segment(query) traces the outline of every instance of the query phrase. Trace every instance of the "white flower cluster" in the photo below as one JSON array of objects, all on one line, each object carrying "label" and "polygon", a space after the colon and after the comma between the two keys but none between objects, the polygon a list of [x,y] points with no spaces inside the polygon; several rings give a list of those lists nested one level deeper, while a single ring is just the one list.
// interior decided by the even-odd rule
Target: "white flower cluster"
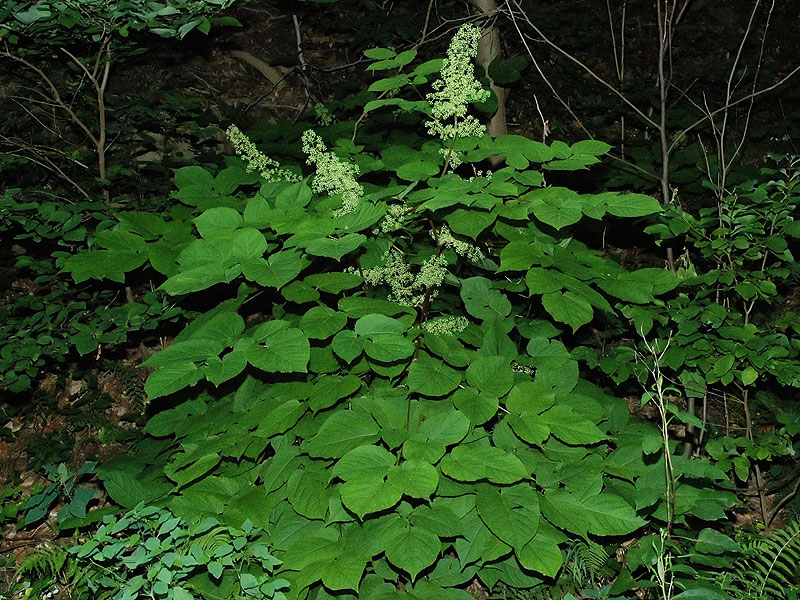
[{"label": "white flower cluster", "polygon": [[523,373],[532,377],[534,377],[536,371],[535,367],[527,365],[523,365],[517,362],[512,362],[512,371],[517,372]]},{"label": "white flower cluster", "polygon": [[469,321],[463,316],[446,315],[432,319],[421,324],[422,329],[427,332],[437,336],[446,335],[455,335],[464,331],[469,326]]},{"label": "white flower cluster", "polygon": [[316,165],[316,175],[311,188],[316,192],[327,192],[330,196],[341,195],[342,205],[333,215],[337,217],[352,213],[356,210],[364,193],[363,187],[355,180],[359,172],[357,166],[340,160],[333,152],[328,152],[327,148],[319,135],[312,130],[306,130],[302,136],[302,149],[308,156],[307,163]]},{"label": "white flower cluster", "polygon": [[466,258],[473,263],[478,262],[484,259],[484,255],[480,249],[464,241],[458,239],[453,236],[448,227],[442,226],[436,236],[432,230],[431,236],[435,238],[439,244],[447,248],[451,248],[459,255]]},{"label": "white flower cluster", "polygon": [[472,62],[477,53],[477,45],[482,33],[478,27],[468,24],[459,29],[452,40],[444,60],[440,78],[432,85],[435,91],[427,95],[431,107],[433,120],[426,123],[429,133],[441,138],[448,147],[441,152],[450,156],[451,165],[456,168],[461,162],[460,157],[451,150],[454,139],[459,138],[484,135],[485,128],[474,116],[467,114],[468,106],[471,102],[481,102],[487,99],[490,93],[475,79]]},{"label": "white flower cluster", "polygon": [[333,124],[333,117],[328,108],[323,103],[319,103],[314,105],[314,113],[318,123],[323,126],[327,126]]},{"label": "white flower cluster", "polygon": [[391,250],[384,255],[384,264],[378,267],[363,270],[361,274],[367,283],[374,286],[385,284],[391,289],[389,299],[407,306],[418,307],[423,304],[427,292],[429,298],[433,298],[447,273],[447,263],[445,258],[441,256],[434,256],[423,262],[418,272],[414,276],[399,250]]},{"label": "white flower cluster", "polygon": [[387,212],[380,224],[380,228],[372,232],[376,234],[380,232],[387,233],[395,231],[403,227],[405,216],[409,211],[409,209],[406,203],[402,202],[403,203],[388,205]]},{"label": "white flower cluster", "polygon": [[302,179],[297,175],[281,168],[278,162],[270,158],[258,149],[254,143],[235,125],[231,125],[226,131],[227,135],[234,147],[236,154],[247,162],[246,170],[249,172],[257,172],[268,181],[281,181],[296,182]]}]

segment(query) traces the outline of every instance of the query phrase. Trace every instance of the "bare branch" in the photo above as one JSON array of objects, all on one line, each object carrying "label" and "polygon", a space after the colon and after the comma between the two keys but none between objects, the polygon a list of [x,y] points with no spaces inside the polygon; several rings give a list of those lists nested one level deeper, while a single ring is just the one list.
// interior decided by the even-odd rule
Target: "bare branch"
[{"label": "bare branch", "polygon": [[517,8],[523,19],[543,40],[547,44],[584,70],[587,74],[609,90],[641,117],[646,122],[655,129],[658,129],[659,125],[633,103],[619,90],[596,73],[584,63],[551,40],[532,22],[520,5],[518,0],[512,0]]},{"label": "bare branch", "polygon": [[95,145],[97,144],[97,138],[89,128],[74,112],[69,105],[64,102],[54,83],[41,69],[24,58],[10,53],[6,50],[0,53],[0,58],[8,58],[23,65],[37,74],[47,86],[50,90],[53,99],[59,107],[67,113],[72,121],[80,128]]},{"label": "bare branch", "polygon": [[769,86],[747,95],[741,98],[729,103],[710,112],[687,127],[677,134],[669,148],[670,152],[674,149],[677,144],[691,131],[709,119],[726,110],[732,107],[748,101],[778,88],[785,84],[789,80],[800,71],[800,64],[789,73],[776,82]]}]

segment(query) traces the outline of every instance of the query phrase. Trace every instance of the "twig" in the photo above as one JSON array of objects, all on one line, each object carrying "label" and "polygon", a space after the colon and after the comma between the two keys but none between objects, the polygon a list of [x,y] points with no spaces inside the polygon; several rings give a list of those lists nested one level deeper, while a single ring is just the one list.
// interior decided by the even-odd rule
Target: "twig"
[{"label": "twig", "polygon": [[73,122],[81,129],[92,142],[96,145],[97,139],[94,134],[88,127],[63,100],[55,85],[49,77],[39,68],[25,59],[10,53],[7,50],[0,53],[0,58],[5,57],[15,61],[25,66],[36,73],[45,83],[51,92],[51,95],[58,107],[65,111]]},{"label": "twig", "polygon": [[[61,47],[61,51],[71,58],[73,62],[81,68],[89,79],[95,90],[98,119],[98,134],[94,141],[98,157],[99,178],[105,183],[107,170],[106,163],[106,140],[107,132],[105,98],[105,92],[107,87],[111,63],[111,56],[110,52],[112,37],[105,36],[96,57],[93,72],[90,73],[86,65],[65,48]],[[104,183],[103,188],[103,196],[106,203],[110,202],[110,192]],[[102,74],[99,80],[97,76],[102,63]]]},{"label": "twig", "polygon": [[303,40],[299,21],[296,14],[292,13],[292,19],[295,31],[298,60],[300,64],[300,72],[303,79],[303,83],[305,95],[305,101],[303,106],[298,112],[293,121],[295,123],[305,111],[311,101],[311,96],[309,88],[308,71],[303,49]]},{"label": "twig", "polygon": [[[530,19],[520,5],[518,0],[513,0],[524,20],[542,39],[546,43],[558,52],[577,65],[591,77],[609,90],[639,115],[644,120],[654,128],[658,129],[658,124],[632,102],[619,90],[596,73],[584,63],[547,37]],[[513,14],[514,11],[509,11]]]},{"label": "twig", "polygon": [[550,132],[549,127],[548,121],[545,119],[538,102],[538,98],[535,93],[533,96],[537,111],[542,122],[542,142],[546,144],[546,139]]},{"label": "twig", "polygon": [[783,507],[795,498],[800,490],[800,477],[798,477],[795,485],[791,491],[777,504],[768,516],[768,520],[765,524],[765,528],[768,530],[769,526]]},{"label": "twig", "polygon": [[711,111],[678,133],[670,145],[669,150],[672,151],[683,139],[688,133],[703,123],[724,111],[781,87],[783,85],[800,71],[800,64],[782,78],[771,85],[749,94],[737,100],[727,103],[723,106]]},{"label": "twig", "polygon": [[421,44],[424,42],[427,35],[430,19],[431,12],[434,4],[436,0],[430,0],[427,8],[425,20],[421,37],[419,43]]},{"label": "twig", "polygon": [[559,103],[563,106],[578,125],[587,135],[590,138],[594,139],[594,137],[584,125],[581,120],[568,104],[560,95],[555,88],[540,66],[528,44],[525,36],[518,25],[514,11],[509,11],[509,16],[532,62],[538,73]]}]

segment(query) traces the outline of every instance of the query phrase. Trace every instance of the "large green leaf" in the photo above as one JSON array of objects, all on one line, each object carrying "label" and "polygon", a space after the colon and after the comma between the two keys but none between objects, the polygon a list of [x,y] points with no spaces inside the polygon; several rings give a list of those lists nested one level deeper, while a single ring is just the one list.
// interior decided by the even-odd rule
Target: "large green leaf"
[{"label": "large green leaf", "polygon": [[352,374],[346,375],[322,375],[314,384],[309,397],[309,405],[312,410],[319,411],[334,405],[341,399],[351,395],[361,387],[361,380],[356,376]]},{"label": "large green leaf", "polygon": [[611,150],[612,146],[602,141],[591,139],[586,140],[582,140],[571,145],[570,149],[573,154],[578,154],[601,155],[608,153]]},{"label": "large green leaf", "polygon": [[568,538],[544,520],[540,520],[539,528],[534,538],[520,550],[516,550],[517,557],[521,565],[525,568],[552,578],[556,577],[563,563],[563,555],[558,545]]},{"label": "large green leaf", "polygon": [[394,486],[382,479],[374,479],[362,481],[347,481],[339,486],[342,503],[362,520],[365,515],[381,511],[393,507],[400,499],[403,493]]},{"label": "large green leaf", "polygon": [[159,369],[150,375],[145,384],[145,391],[151,400],[159,397],[168,395],[195,384],[199,381],[202,373],[194,363],[185,362],[187,363],[180,363]]},{"label": "large green leaf", "polygon": [[367,563],[366,559],[356,559],[345,554],[336,557],[333,561],[320,565],[321,579],[323,583],[328,589],[336,591],[341,590],[349,590],[358,591],[360,582]]},{"label": "large green leaf", "polygon": [[327,306],[316,306],[308,310],[300,320],[299,327],[308,338],[317,339],[326,339],[332,336],[342,329],[347,322],[347,317],[344,313],[334,310]]},{"label": "large green leaf", "polygon": [[243,225],[244,223],[242,215],[234,209],[226,207],[217,207],[206,210],[194,220],[195,225],[198,231],[203,238],[209,238],[227,235]]},{"label": "large green leaf", "polygon": [[448,500],[439,497],[434,499],[430,505],[423,504],[415,508],[410,515],[409,519],[412,524],[420,526],[442,537],[456,537],[463,534],[463,525],[459,517],[447,504]]},{"label": "large green leaf", "polygon": [[499,448],[491,446],[459,445],[443,458],[440,464],[443,472],[450,477],[459,481],[472,482],[485,480],[500,484],[512,484],[529,477],[530,473],[519,459],[507,452]]},{"label": "large green leaf", "polygon": [[505,295],[498,290],[492,288],[492,283],[489,279],[482,277],[474,277],[461,280],[461,297],[469,314],[484,320],[494,317],[506,318],[511,310],[511,304]]},{"label": "large green leaf", "polygon": [[321,273],[307,276],[303,281],[310,286],[316,288],[320,291],[336,294],[354,288],[363,283],[363,278],[359,275],[354,273],[332,272],[330,273]]},{"label": "large green leaf", "polygon": [[506,156],[513,161],[516,158],[523,158],[535,163],[540,163],[548,161],[554,158],[554,153],[552,149],[544,144],[519,135],[503,135],[496,139],[491,150],[495,153]]},{"label": "large green leaf", "polygon": [[563,491],[551,490],[540,501],[541,511],[548,520],[557,526],[585,537],[590,533],[594,535],[605,536],[627,535],[645,525],[646,521],[638,516],[633,508],[621,497],[605,491],[599,495],[583,498]]},{"label": "large green leaf", "polygon": [[509,553],[512,549],[493,534],[478,516],[476,510],[472,510],[462,518],[463,528],[463,536],[456,539],[454,546],[462,568],[473,563],[485,564],[495,560]]},{"label": "large green leaf", "polygon": [[380,314],[370,314],[359,318],[354,327],[355,332],[361,337],[366,338],[363,344],[364,349],[369,358],[388,363],[409,358],[415,352],[415,346],[411,339],[406,338],[403,333],[407,328],[400,320]]},{"label": "large green leaf", "polygon": [[327,513],[330,493],[328,486],[329,474],[324,470],[315,470],[304,469],[293,472],[287,482],[286,491],[288,500],[294,510],[299,514],[310,519],[324,519]]},{"label": "large green leaf", "polygon": [[175,342],[159,352],[143,363],[144,366],[157,368],[175,366],[190,363],[199,363],[216,356],[223,350],[223,344],[213,338],[203,336],[202,339],[190,339]]},{"label": "large green leaf", "polygon": [[247,227],[238,230],[233,234],[232,243],[233,257],[241,261],[258,259],[262,257],[267,248],[267,243],[263,234],[255,228]]},{"label": "large green leaf", "polygon": [[621,217],[635,217],[644,216],[660,212],[662,208],[659,202],[654,197],[642,194],[621,194],[613,196],[605,195],[605,200],[608,213]]},{"label": "large green leaf", "polygon": [[160,288],[170,295],[180,295],[203,290],[225,281],[232,281],[239,273],[236,269],[240,271],[242,267],[236,267],[233,271],[229,272],[230,265],[210,257],[208,262],[201,266],[190,268],[179,272],[165,281]]},{"label": "large green leaf", "polygon": [[220,461],[220,455],[214,452],[202,456],[182,468],[174,470],[169,464],[164,471],[167,476],[175,482],[178,487],[182,487],[207,473],[217,465]]},{"label": "large green leaf", "polygon": [[205,376],[208,380],[217,386],[235,377],[245,370],[247,366],[247,349],[250,345],[250,340],[242,340],[242,344],[223,356],[222,359],[215,357],[210,357],[206,362]]},{"label": "large green leaf", "polygon": [[278,320],[267,322],[257,327],[253,333],[254,344],[247,350],[247,360],[254,366],[265,371],[286,373],[295,372],[306,372],[310,354],[310,345],[305,335],[298,329],[290,327],[289,322]]},{"label": "large green leaf", "polygon": [[431,356],[425,352],[421,352],[411,365],[406,382],[410,390],[428,396],[443,396],[453,391],[461,382],[461,374],[447,365],[442,361]]},{"label": "large green leaf", "polygon": [[469,210],[465,209],[457,209],[446,217],[447,222],[453,232],[475,239],[496,220],[496,215],[492,213],[473,209]]},{"label": "large green leaf", "polygon": [[435,493],[439,480],[439,475],[436,469],[429,463],[419,460],[406,460],[398,466],[392,466],[388,473],[388,483],[407,496],[428,500]]},{"label": "large green leaf", "polygon": [[385,335],[376,335],[362,343],[367,356],[374,360],[389,363],[406,359],[410,357],[414,354],[416,348],[412,340],[401,335],[391,334]]},{"label": "large green leaf", "polygon": [[537,531],[540,517],[539,508],[539,495],[528,482],[505,488],[497,488],[486,485],[481,486],[476,497],[476,505],[479,515],[490,530],[502,540],[519,551],[533,538]]},{"label": "large green leaf", "polygon": [[506,245],[500,252],[500,267],[499,272],[506,271],[527,271],[543,257],[543,253],[538,246],[527,241],[515,241]]},{"label": "large green leaf", "polygon": [[356,233],[351,233],[339,238],[320,238],[313,241],[307,245],[305,249],[307,253],[318,256],[329,257],[340,261],[344,255],[348,254],[363,244],[367,240],[364,235]]},{"label": "large green leaf", "polygon": [[552,186],[551,187],[539,188],[528,193],[523,198],[531,203],[533,215],[542,222],[558,230],[578,222],[582,217],[582,204],[577,193],[564,187]]},{"label": "large green leaf", "polygon": [[607,435],[591,421],[572,410],[569,406],[557,405],[540,415],[542,421],[549,429],[551,433],[567,444],[580,445],[592,444],[606,439]]},{"label": "large green leaf", "polygon": [[279,192],[275,199],[275,204],[277,208],[281,208],[304,207],[308,204],[312,197],[312,190],[305,181],[290,184]]},{"label": "large green leaf", "polygon": [[426,417],[413,436],[415,439],[419,439],[446,446],[457,443],[463,439],[468,433],[470,424],[468,419],[460,411],[449,409],[443,409],[432,414]]},{"label": "large green leaf", "polygon": [[474,361],[466,370],[466,379],[471,386],[488,395],[498,397],[504,396],[512,387],[514,378],[510,363],[506,358],[494,356],[496,357],[481,357]]},{"label": "large green leaf", "polygon": [[293,250],[286,250],[273,253],[265,259],[259,258],[242,261],[242,272],[246,278],[263,286],[269,287],[280,288],[295,278],[300,272],[303,266],[298,253]]},{"label": "large green leaf", "polygon": [[358,319],[354,326],[354,331],[360,336],[370,338],[376,335],[402,334],[407,330],[407,326],[403,324],[403,322],[398,319],[381,314],[376,313],[366,315]]},{"label": "large green leaf", "polygon": [[380,446],[369,444],[354,448],[342,456],[333,468],[332,474],[346,481],[358,482],[382,480],[388,472],[390,467],[396,463],[396,457]]},{"label": "large green leaf", "polygon": [[412,580],[416,579],[419,572],[433,564],[438,557],[441,549],[441,543],[437,535],[420,527],[412,527],[386,542],[386,557],[394,565],[410,574]]},{"label": "large green leaf", "polygon": [[335,354],[345,361],[349,363],[362,354],[364,350],[363,342],[353,330],[344,330],[338,332],[334,337],[331,348]]},{"label": "large green leaf", "polygon": [[499,401],[497,397],[486,393],[480,393],[475,389],[471,387],[457,389],[453,394],[452,399],[454,404],[458,410],[466,416],[473,425],[481,425],[496,415],[499,405]]},{"label": "large green leaf", "polygon": [[724,534],[710,528],[704,528],[698,535],[695,550],[700,553],[719,555],[728,552],[733,553],[737,553],[741,551],[740,545],[730,537]]},{"label": "large green leaf", "polygon": [[360,446],[373,443],[379,438],[380,428],[370,416],[361,412],[346,410],[339,410],[327,418],[316,435],[302,444],[301,448],[311,456],[329,458],[342,457],[349,451]]},{"label": "large green leaf", "polygon": [[571,326],[574,332],[581,326],[591,322],[593,317],[593,311],[589,302],[571,291],[564,292],[566,293],[557,292],[547,293],[542,296],[542,303],[544,307],[551,316],[558,321]]}]

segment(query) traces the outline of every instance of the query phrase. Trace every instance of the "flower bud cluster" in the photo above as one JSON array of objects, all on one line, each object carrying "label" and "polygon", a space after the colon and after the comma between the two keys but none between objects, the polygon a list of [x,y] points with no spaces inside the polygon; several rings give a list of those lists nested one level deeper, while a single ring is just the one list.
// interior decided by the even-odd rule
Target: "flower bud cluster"
[{"label": "flower bud cluster", "polygon": [[352,213],[356,210],[364,193],[363,187],[355,180],[359,172],[357,166],[340,160],[333,152],[328,152],[327,148],[319,135],[312,130],[306,130],[302,136],[302,149],[308,156],[307,163],[315,165],[317,171],[311,188],[316,192],[327,192],[330,196],[341,195],[342,205],[333,215],[337,217]]},{"label": "flower bud cluster", "polygon": [[432,319],[421,324],[421,328],[427,332],[437,336],[446,335],[456,335],[464,331],[468,327],[469,322],[465,317],[461,316],[446,315]]},{"label": "flower bud cluster", "polygon": [[324,126],[328,126],[332,124],[334,120],[332,115],[330,111],[326,105],[321,103],[316,103],[313,108],[315,117],[320,125]]},{"label": "flower bud cluster", "polygon": [[281,168],[278,162],[270,158],[258,149],[254,143],[235,125],[231,125],[226,131],[227,135],[234,147],[236,154],[240,156],[247,164],[246,170],[249,172],[258,172],[262,177],[268,181],[280,181],[295,182],[300,181],[301,177],[287,170]]},{"label": "flower bud cluster", "polygon": [[432,234],[440,245],[453,250],[459,255],[466,258],[473,263],[478,262],[484,259],[484,255],[480,249],[464,241],[458,239],[453,236],[448,227],[442,226],[435,236],[433,231]]},{"label": "flower bud cluster", "polygon": [[389,205],[386,214],[380,223],[380,227],[372,232],[376,234],[380,232],[385,233],[389,233],[401,229],[404,225],[405,215],[409,212],[409,208],[405,202]]},{"label": "flower bud cluster", "polygon": [[528,365],[523,365],[517,362],[512,362],[512,370],[515,372],[523,373],[532,377],[534,377],[536,371],[535,367]]}]

